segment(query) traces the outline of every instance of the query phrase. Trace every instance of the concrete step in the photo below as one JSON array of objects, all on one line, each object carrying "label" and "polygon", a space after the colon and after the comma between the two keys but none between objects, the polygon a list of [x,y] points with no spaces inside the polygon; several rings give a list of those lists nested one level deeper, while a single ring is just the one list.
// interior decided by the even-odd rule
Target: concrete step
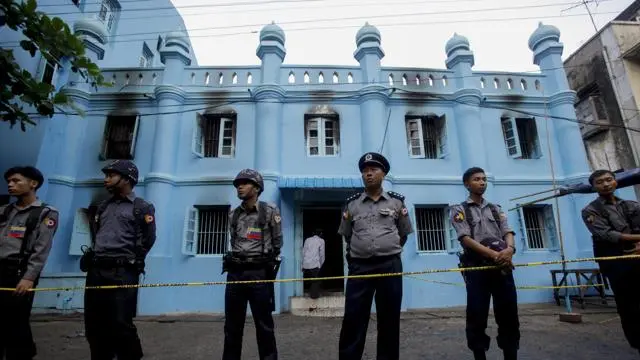
[{"label": "concrete step", "polygon": [[309,297],[290,297],[290,307],[292,315],[301,316],[326,317],[342,317],[344,313],[345,298],[344,295],[326,295],[316,299],[312,299]]}]

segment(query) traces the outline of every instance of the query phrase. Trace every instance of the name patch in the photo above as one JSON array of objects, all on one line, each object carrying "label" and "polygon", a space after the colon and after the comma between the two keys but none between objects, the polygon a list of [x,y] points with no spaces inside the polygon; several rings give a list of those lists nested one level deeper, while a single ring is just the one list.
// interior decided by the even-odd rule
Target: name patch
[{"label": "name patch", "polygon": [[254,240],[262,240],[262,232],[260,228],[253,227],[249,227],[247,230],[246,237],[247,239]]},{"label": "name patch", "polygon": [[10,226],[8,230],[9,230],[7,236],[11,238],[23,238],[26,231],[26,227],[22,226]]}]

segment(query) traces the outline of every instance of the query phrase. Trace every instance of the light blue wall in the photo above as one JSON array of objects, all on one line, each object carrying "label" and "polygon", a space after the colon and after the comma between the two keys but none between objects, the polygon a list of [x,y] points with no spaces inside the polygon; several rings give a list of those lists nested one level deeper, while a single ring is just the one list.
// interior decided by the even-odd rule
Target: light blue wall
[{"label": "light blue wall", "polygon": [[[107,114],[128,112],[141,115],[134,157],[142,178],[136,192],[157,206],[158,241],[149,255],[146,283],[223,281],[220,256],[193,256],[182,254],[185,214],[194,205],[239,205],[231,181],[240,168],[257,168],[266,177],[263,199],[281,206],[284,241],[281,278],[300,278],[300,204],[338,203],[361,186],[356,163],[364,152],[381,150],[390,159],[392,168],[384,188],[404,194],[415,226],[415,205],[456,204],[467,196],[460,180],[465,168],[482,165],[491,179],[487,197],[507,210],[518,204],[510,198],[552,188],[551,157],[554,164],[553,174],[559,185],[585,181],[589,170],[577,123],[558,119],[545,120],[545,115],[575,119],[573,104],[574,93],[568,89],[560,60],[562,47],[557,28],[541,25],[531,37],[530,46],[542,72],[535,74],[472,71],[474,57],[467,40],[457,34],[445,45],[447,70],[379,67],[383,55],[380,32],[368,24],[357,33],[355,55],[360,67],[283,65],[286,54],[284,32],[272,23],[261,31],[257,54],[262,60],[261,67],[198,67],[193,63],[186,33],[175,32],[168,35],[169,42],[161,50],[164,68],[134,69],[104,68],[105,77],[115,78],[115,86],[94,92],[81,86],[70,86],[69,92],[91,115],[85,118],[56,116],[57,127],[46,128],[37,164],[49,175],[44,198],[61,210],[59,229],[45,272],[43,287],[83,282],[77,271],[78,255],[69,254],[76,210],[100,195],[101,181],[99,153]],[[171,287],[142,289],[139,313],[148,314],[190,311],[223,312],[223,286],[202,287]],[[191,150],[196,113],[230,111],[237,113],[235,157],[229,158],[197,158]],[[436,160],[409,158],[405,125],[405,114],[445,115],[448,155]],[[590,240],[578,213],[593,197],[589,195],[567,196],[547,203],[559,214],[566,255],[568,259],[592,255]],[[338,157],[307,157],[304,141],[304,116],[322,109],[339,114],[340,146]],[[508,157],[500,121],[501,116],[514,116],[519,111],[535,113],[541,158],[524,160]],[[464,288],[426,282],[406,277],[403,309],[460,305],[465,303]],[[405,271],[457,267],[457,257],[452,252],[419,253],[415,234],[410,236],[403,255]],[[38,295],[36,303],[40,308],[57,307],[76,308],[81,306],[82,292]],[[550,285],[549,267],[518,268],[515,275],[519,285]],[[518,234],[516,262],[560,260],[560,250],[528,250]],[[288,311],[290,297],[299,293],[300,283],[277,284],[277,311]],[[521,302],[549,301],[552,295],[549,290],[519,292]],[[429,275],[426,279],[461,283],[460,273]],[[508,211],[509,223],[520,233],[517,211]],[[124,87],[127,77],[138,86]],[[318,84],[318,73],[323,72],[324,84]],[[339,75],[338,84],[332,81],[333,72]],[[415,83],[416,73],[422,78],[419,86]],[[288,82],[290,73],[295,75],[295,83]],[[527,83],[526,90],[520,87],[522,79]],[[494,78],[501,86],[493,87]]]},{"label": "light blue wall", "polygon": [[[138,68],[144,42],[153,53],[153,68],[163,68],[157,45],[159,33],[164,38],[167,30],[185,29],[184,22],[178,11],[173,6],[170,0],[155,0],[138,2],[126,1],[122,2],[111,31],[104,34],[104,58],[93,60],[101,67]],[[0,121],[0,154],[11,154],[10,156],[0,155],[0,172],[3,173],[8,167],[26,164],[35,165],[40,155],[40,145],[46,132],[55,131],[59,124],[52,119],[38,116],[32,118],[39,126],[28,126],[26,132],[21,132],[19,124],[11,130],[8,123]],[[38,9],[51,17],[59,17],[67,23],[72,31],[79,21],[97,18],[102,2],[93,0],[80,0],[79,6],[75,6],[70,0],[38,0]],[[42,62],[42,56],[38,51],[34,57],[19,47],[19,43],[24,37],[21,32],[16,32],[3,25],[0,29],[0,46],[13,49],[16,61],[22,68],[39,77],[39,68]],[[69,73],[67,69],[61,68],[57,74],[56,88],[60,89],[68,79]],[[0,178],[0,189],[6,188],[5,180]],[[193,55],[192,64],[196,65],[197,61]],[[190,40],[186,39],[189,48]]]}]

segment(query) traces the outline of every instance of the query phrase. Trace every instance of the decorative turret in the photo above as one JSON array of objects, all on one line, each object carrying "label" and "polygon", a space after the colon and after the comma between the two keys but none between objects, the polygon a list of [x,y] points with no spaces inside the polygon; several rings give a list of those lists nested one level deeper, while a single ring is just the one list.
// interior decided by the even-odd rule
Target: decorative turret
[{"label": "decorative turret", "polygon": [[360,63],[363,76],[362,81],[365,83],[380,83],[380,61],[385,55],[381,47],[381,37],[380,33],[376,27],[371,25],[367,22],[356,34],[356,42],[357,48],[354,54],[355,59]]},{"label": "decorative turret", "polygon": [[455,85],[457,89],[468,88],[474,88],[477,87],[473,85],[472,68],[474,64],[474,57],[473,53],[470,49],[469,42],[467,38],[456,33],[453,36],[446,44],[445,49],[447,55],[446,64],[447,68],[455,71]]},{"label": "decorative turret", "polygon": [[191,63],[191,53],[188,34],[182,29],[175,30],[166,34],[164,43],[160,51],[161,61],[165,66],[163,78],[163,83],[166,84],[180,85],[182,76],[185,66],[189,66]]},{"label": "decorative turret", "polygon": [[557,27],[550,25],[544,25],[541,21],[537,28],[530,37],[528,43],[530,49],[534,54],[533,62],[540,67],[540,69],[546,76],[543,83],[544,92],[549,95],[559,91],[569,90],[570,89],[562,61],[563,45],[560,41],[560,32]]},{"label": "decorative turret", "polygon": [[87,50],[87,55],[92,61],[103,60],[105,51],[104,48],[108,40],[108,34],[103,24],[96,19],[90,18],[84,18],[75,22],[73,28],[74,32],[83,42]]},{"label": "decorative turret", "polygon": [[279,82],[280,68],[286,55],[285,41],[286,39],[284,31],[273,22],[265,26],[264,26],[260,33],[260,43],[255,54],[262,60],[261,73],[262,79],[261,84],[276,84]]}]

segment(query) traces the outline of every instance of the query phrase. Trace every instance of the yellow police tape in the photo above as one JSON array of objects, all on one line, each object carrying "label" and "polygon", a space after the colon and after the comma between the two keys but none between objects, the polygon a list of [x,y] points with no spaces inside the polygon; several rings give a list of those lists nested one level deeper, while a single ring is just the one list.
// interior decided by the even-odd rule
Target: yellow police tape
[{"label": "yellow police tape", "polygon": [[[219,281],[207,282],[162,283],[154,284],[120,285],[87,286],[75,287],[56,287],[31,289],[28,291],[66,291],[92,289],[144,288],[169,287],[202,286],[244,284],[273,283],[303,282],[315,280],[319,281],[345,279],[365,279],[398,276],[409,276],[453,272],[478,271],[496,269],[500,269],[500,266],[479,266],[475,267],[440,269],[429,269],[421,271],[392,273],[383,273],[356,275],[348,275],[327,277],[305,278],[296,278],[268,280]],[[623,256],[596,257],[567,260],[544,261],[514,264],[514,267],[528,267],[585,262],[598,261],[606,261],[628,259],[640,259],[640,255],[625,255]],[[557,289],[575,287],[597,286],[595,285],[577,285],[575,286],[532,286],[518,287],[524,289]],[[0,291],[15,291],[15,288],[0,288]]]}]

